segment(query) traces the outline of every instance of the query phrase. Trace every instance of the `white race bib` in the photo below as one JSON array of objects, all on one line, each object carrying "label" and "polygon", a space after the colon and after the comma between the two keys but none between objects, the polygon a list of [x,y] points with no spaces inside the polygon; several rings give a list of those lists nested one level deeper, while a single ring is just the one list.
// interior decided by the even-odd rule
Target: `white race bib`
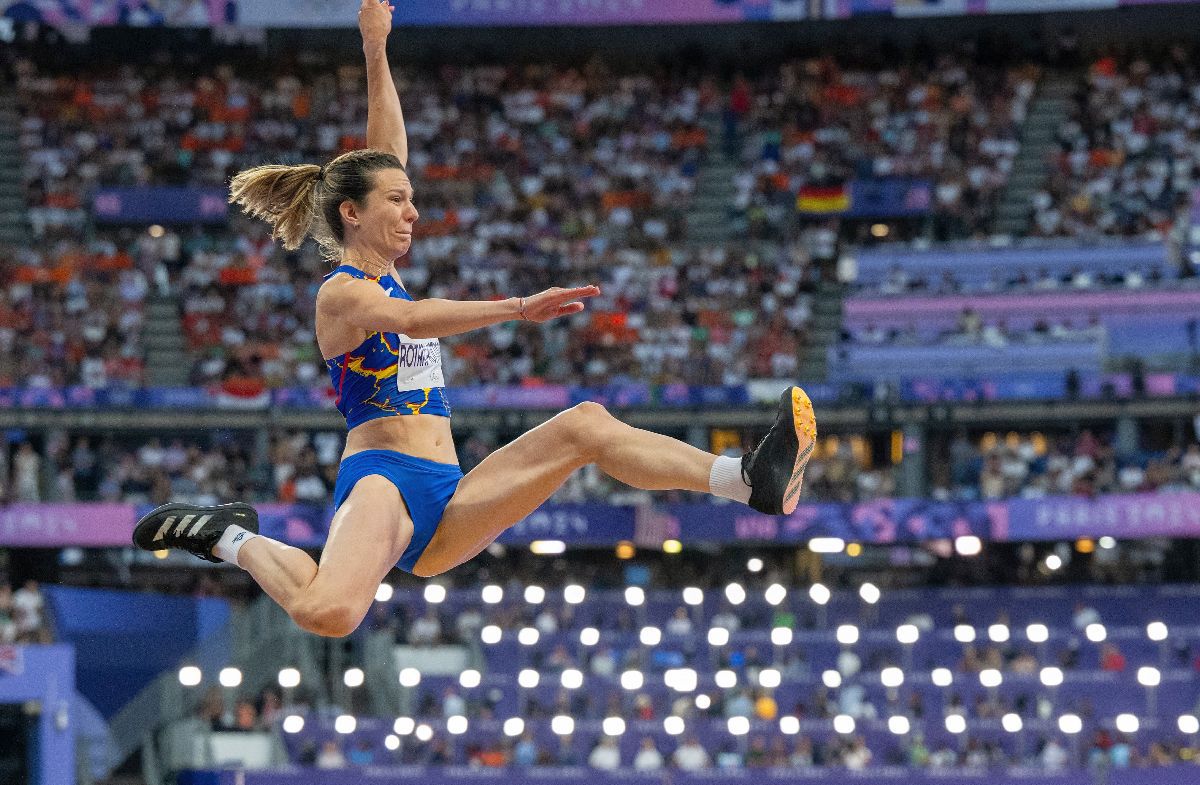
[{"label": "white race bib", "polygon": [[398,334],[397,370],[396,377],[397,389],[401,392],[441,387],[445,387],[441,363],[440,342],[436,339],[414,340],[402,334]]}]

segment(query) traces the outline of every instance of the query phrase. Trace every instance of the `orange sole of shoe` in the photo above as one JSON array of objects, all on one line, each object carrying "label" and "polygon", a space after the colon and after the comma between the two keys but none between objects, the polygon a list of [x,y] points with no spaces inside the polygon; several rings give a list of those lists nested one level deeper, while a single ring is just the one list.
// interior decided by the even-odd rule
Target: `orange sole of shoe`
[{"label": "orange sole of shoe", "polygon": [[792,388],[791,393],[793,421],[798,444],[797,458],[784,497],[782,508],[784,514],[792,514],[798,505],[800,493],[803,483],[804,471],[815,447],[817,436],[817,428],[815,415],[811,401],[803,389],[797,386]]}]

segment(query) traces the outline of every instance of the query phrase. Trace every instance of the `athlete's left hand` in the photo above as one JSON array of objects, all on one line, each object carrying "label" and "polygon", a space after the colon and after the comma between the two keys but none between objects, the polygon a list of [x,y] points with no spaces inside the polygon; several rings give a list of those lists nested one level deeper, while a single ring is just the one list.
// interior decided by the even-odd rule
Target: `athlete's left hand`
[{"label": "athlete's left hand", "polygon": [[383,46],[391,29],[394,7],[389,1],[371,0],[362,0],[359,12],[359,25],[363,41],[364,48],[374,46]]},{"label": "athlete's left hand", "polygon": [[578,300],[599,295],[600,287],[593,285],[583,287],[571,288],[554,287],[534,295],[524,298],[524,310],[521,315],[525,320],[542,323],[554,318],[581,312],[584,308],[584,304]]}]

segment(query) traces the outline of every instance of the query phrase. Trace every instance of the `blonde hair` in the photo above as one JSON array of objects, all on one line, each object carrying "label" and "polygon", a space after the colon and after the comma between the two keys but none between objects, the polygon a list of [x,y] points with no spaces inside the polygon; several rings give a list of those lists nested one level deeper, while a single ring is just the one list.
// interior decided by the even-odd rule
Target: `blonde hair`
[{"label": "blonde hair", "polygon": [[361,206],[374,186],[374,172],[390,168],[405,169],[393,154],[375,150],[357,150],[339,156],[324,167],[313,164],[257,166],[238,173],[231,181],[229,203],[238,205],[250,216],[264,220],[272,226],[272,238],[280,241],[286,250],[297,250],[309,235],[322,247],[325,256],[335,260],[340,257],[344,240],[344,228],[340,214],[340,203],[349,200]]}]

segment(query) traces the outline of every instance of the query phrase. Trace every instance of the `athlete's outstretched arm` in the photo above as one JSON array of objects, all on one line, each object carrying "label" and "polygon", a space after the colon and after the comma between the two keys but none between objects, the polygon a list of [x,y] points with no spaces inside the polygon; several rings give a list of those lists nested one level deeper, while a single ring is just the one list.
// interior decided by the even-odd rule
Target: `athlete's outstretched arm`
[{"label": "athlete's outstretched arm", "polygon": [[403,115],[399,98],[387,59],[386,42],[391,29],[393,8],[389,0],[363,0],[359,12],[359,22],[365,56],[368,100],[367,147],[393,153],[404,167],[408,165],[408,144]]},{"label": "athlete's outstretched arm", "polygon": [[584,306],[580,299],[598,295],[600,290],[595,286],[572,288],[553,288],[525,298],[514,297],[495,301],[462,301],[431,298],[413,302],[391,298],[376,284],[339,275],[322,286],[318,293],[316,307],[323,318],[328,318],[370,331],[400,333],[414,339],[442,338],[503,322],[518,319],[541,322],[582,311]]}]

